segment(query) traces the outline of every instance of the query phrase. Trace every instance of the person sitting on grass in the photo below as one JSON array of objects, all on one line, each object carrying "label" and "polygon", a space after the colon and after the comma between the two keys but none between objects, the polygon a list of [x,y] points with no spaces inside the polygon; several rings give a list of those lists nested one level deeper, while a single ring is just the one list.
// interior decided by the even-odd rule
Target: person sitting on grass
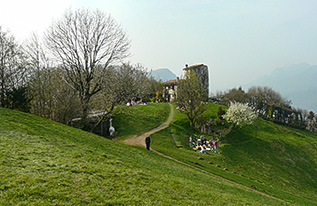
[{"label": "person sitting on grass", "polygon": [[206,154],[206,148],[204,144],[203,146],[202,144],[200,153],[205,154]]},{"label": "person sitting on grass", "polygon": [[201,146],[199,145],[195,146],[197,147],[193,147],[193,150],[197,151],[196,152],[201,150]]},{"label": "person sitting on grass", "polygon": [[213,143],[212,140],[210,140],[208,141],[209,147],[213,147]]}]

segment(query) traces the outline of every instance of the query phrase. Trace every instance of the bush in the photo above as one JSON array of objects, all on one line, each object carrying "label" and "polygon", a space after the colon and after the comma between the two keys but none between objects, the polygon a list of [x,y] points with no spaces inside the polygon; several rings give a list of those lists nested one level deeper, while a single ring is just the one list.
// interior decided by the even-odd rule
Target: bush
[{"label": "bush", "polygon": [[219,108],[218,106],[217,113],[217,117],[221,120],[223,120],[223,116],[225,113],[226,112],[222,109],[221,105]]},{"label": "bush", "polygon": [[220,125],[224,122],[219,118],[217,117],[215,120],[215,125]]}]

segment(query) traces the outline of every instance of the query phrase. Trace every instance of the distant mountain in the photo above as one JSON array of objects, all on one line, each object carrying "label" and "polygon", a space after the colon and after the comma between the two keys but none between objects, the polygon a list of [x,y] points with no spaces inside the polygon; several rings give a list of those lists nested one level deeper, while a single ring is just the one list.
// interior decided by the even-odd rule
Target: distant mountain
[{"label": "distant mountain", "polygon": [[151,73],[152,76],[156,78],[155,79],[159,80],[166,81],[170,80],[175,79],[177,78],[175,74],[173,72],[166,68],[162,68],[162,69],[153,70]]},{"label": "distant mountain", "polygon": [[267,86],[272,87],[275,91],[279,92],[282,96],[292,101],[292,106],[296,108],[298,107],[302,109],[313,110],[316,114],[317,110],[317,66],[315,65],[313,66],[308,64],[302,63],[303,64],[288,65],[282,68],[278,68],[269,75],[261,78],[245,86],[245,88],[249,88],[252,86]]}]

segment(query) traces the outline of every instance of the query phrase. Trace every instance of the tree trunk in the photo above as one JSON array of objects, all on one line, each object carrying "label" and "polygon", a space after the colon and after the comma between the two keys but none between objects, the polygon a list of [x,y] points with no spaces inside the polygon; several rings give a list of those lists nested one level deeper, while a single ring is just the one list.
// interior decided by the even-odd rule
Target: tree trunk
[{"label": "tree trunk", "polygon": [[189,118],[190,120],[190,127],[194,129],[194,119]]},{"label": "tree trunk", "polygon": [[88,118],[89,101],[90,98],[84,98],[82,101],[82,115],[80,123],[80,128],[86,131],[90,130],[89,129],[88,121],[87,116]]}]

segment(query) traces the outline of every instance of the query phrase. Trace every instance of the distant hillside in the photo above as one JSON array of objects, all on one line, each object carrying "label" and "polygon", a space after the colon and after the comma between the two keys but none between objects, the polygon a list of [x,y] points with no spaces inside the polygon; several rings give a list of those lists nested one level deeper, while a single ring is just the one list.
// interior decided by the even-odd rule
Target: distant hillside
[{"label": "distant hillside", "polygon": [[316,82],[317,74],[317,66],[303,63],[302,64],[288,65],[284,67],[278,68],[269,75],[261,78],[247,85],[246,84],[246,88],[253,86],[267,86],[271,87],[276,91],[280,92],[282,96],[292,101],[292,107],[298,107],[303,109],[312,110],[317,113],[317,80]]},{"label": "distant hillside", "polygon": [[158,80],[162,80],[163,82],[166,81],[170,80],[175,79],[177,78],[175,74],[173,72],[166,68],[162,68],[162,69],[153,70],[150,74]]}]

